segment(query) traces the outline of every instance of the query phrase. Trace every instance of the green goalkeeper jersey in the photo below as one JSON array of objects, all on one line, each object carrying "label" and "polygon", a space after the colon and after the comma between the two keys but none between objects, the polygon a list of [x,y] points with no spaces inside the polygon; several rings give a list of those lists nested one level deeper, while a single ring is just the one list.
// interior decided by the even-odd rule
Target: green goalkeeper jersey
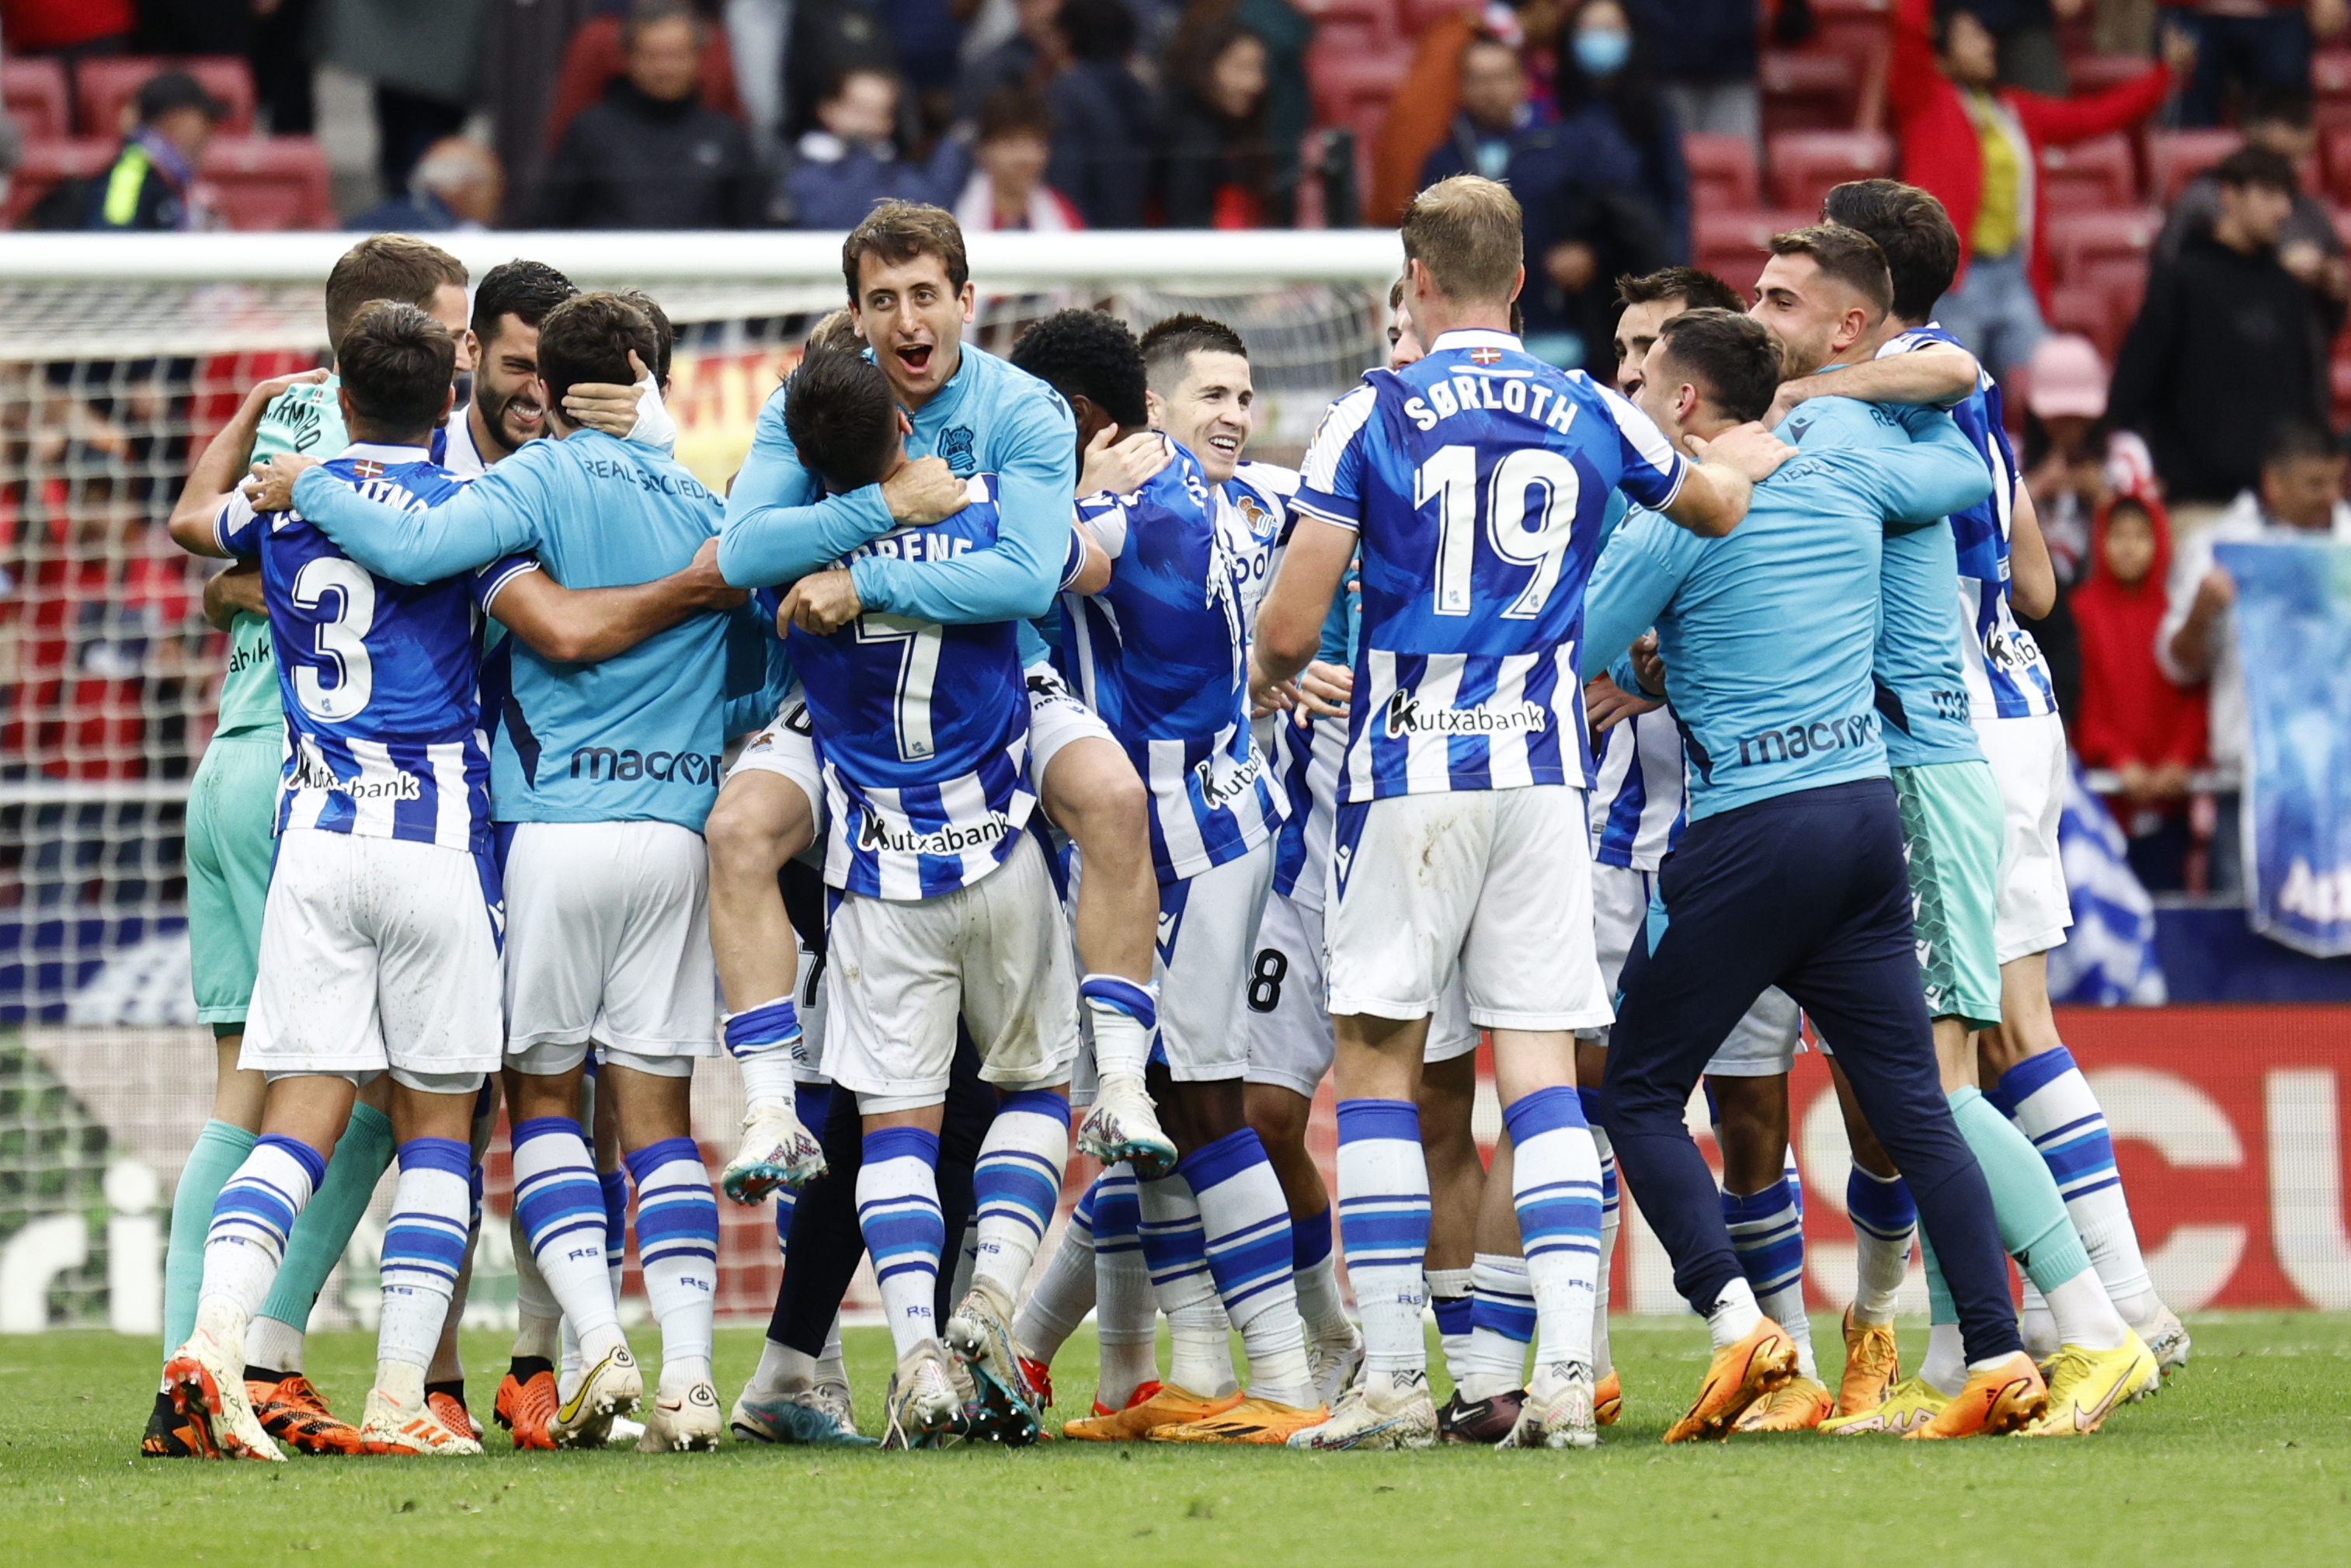
[{"label": "green goalkeeper jersey", "polygon": [[[283,722],[281,697],[276,674],[266,618],[257,614],[239,613],[229,629],[230,654],[219,699],[217,737],[278,733]],[[339,453],[349,444],[338,398],[340,377],[329,376],[324,382],[294,384],[266,408],[257,428],[251,458],[257,462],[287,451],[322,458]]]}]

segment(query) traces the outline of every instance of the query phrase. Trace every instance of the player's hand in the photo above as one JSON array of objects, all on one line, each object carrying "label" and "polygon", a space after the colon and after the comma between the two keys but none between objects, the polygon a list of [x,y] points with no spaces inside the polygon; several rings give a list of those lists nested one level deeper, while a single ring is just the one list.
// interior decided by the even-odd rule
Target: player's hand
[{"label": "player's hand", "polygon": [[207,622],[216,630],[226,632],[237,613],[267,614],[258,561],[240,561],[215,574],[206,584],[203,599],[203,612]]},{"label": "player's hand", "polygon": [[1639,695],[1646,696],[1653,693],[1663,693],[1666,689],[1666,665],[1660,652],[1657,636],[1654,630],[1645,633],[1631,645],[1629,653],[1637,680],[1643,689]]},{"label": "player's hand", "polygon": [[1750,422],[1728,428],[1709,442],[1693,435],[1685,438],[1690,453],[1701,462],[1719,462],[1741,472],[1750,483],[1760,483],[1797,453],[1795,448],[1779,440],[1763,423]]},{"label": "player's hand", "polygon": [[968,503],[967,482],[955,476],[942,458],[931,457],[910,461],[882,484],[883,497],[895,521],[904,525],[925,526],[937,523],[960,511]]},{"label": "player's hand", "polygon": [[1773,402],[1761,423],[1768,429],[1775,431],[1801,402],[1808,400],[1804,383],[1811,378],[1796,378],[1782,382]]},{"label": "player's hand", "polygon": [[1113,444],[1114,427],[1106,426],[1087,444],[1076,494],[1081,497],[1107,492],[1124,496],[1136,490],[1172,462],[1172,445],[1156,431],[1139,432]]},{"label": "player's hand", "polygon": [[832,570],[805,577],[794,584],[779,611],[778,619],[812,634],[824,635],[839,630],[861,614],[864,609],[853,583],[852,573],[846,570]]},{"label": "player's hand", "polygon": [[1588,719],[1594,735],[1604,733],[1626,718],[1655,711],[1665,705],[1638,695],[1625,692],[1604,674],[1595,677],[1584,686],[1584,701]]},{"label": "player's hand", "polygon": [[704,541],[689,566],[677,574],[680,582],[704,609],[720,611],[732,610],[746,602],[749,596],[747,591],[736,588],[726,582],[717,566],[718,542],[716,538]]},{"label": "player's hand", "polygon": [[622,440],[638,440],[656,446],[675,440],[675,426],[662,402],[653,377],[633,349],[629,353],[629,364],[636,378],[632,384],[576,383],[564,398],[564,416],[573,423],[593,429]]},{"label": "player's hand", "polygon": [[1308,715],[1344,718],[1348,715],[1353,680],[1352,669],[1317,660],[1310,664],[1295,684],[1299,708]]},{"label": "player's hand", "polygon": [[2208,570],[2199,582],[2190,612],[2190,617],[2208,621],[2233,607],[2237,591],[2232,577],[2224,570],[2216,566]]},{"label": "player's hand", "polygon": [[1252,719],[1270,714],[1289,712],[1297,706],[1300,695],[1296,680],[1275,679],[1261,667],[1252,645],[1249,664],[1250,710]]},{"label": "player's hand", "polygon": [[269,379],[256,385],[248,393],[246,400],[247,410],[256,416],[272,402],[291,387],[298,384],[318,384],[327,380],[329,372],[322,368]]},{"label": "player's hand", "polygon": [[287,452],[253,465],[250,478],[241,486],[256,512],[277,512],[292,510],[294,485],[303,472],[318,465],[316,459]]}]

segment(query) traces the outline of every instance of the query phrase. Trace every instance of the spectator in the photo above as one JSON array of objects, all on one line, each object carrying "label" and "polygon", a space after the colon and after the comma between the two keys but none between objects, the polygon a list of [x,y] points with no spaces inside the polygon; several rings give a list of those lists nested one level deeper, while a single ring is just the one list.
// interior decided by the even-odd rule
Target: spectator
[{"label": "spectator", "polygon": [[409,195],[381,204],[346,221],[346,230],[373,233],[396,232],[415,234],[486,229],[496,222],[504,190],[503,175],[495,155],[486,146],[464,137],[451,137],[431,146],[412,176]]},{"label": "spectator", "polygon": [[[872,0],[826,0],[820,4],[790,0],[788,35],[784,53],[783,141],[788,144],[818,125],[816,108],[847,72],[860,69],[895,72],[897,56],[885,22]],[[918,129],[903,105],[898,134],[911,140]]]},{"label": "spectator", "polygon": [[2116,422],[2146,438],[2184,535],[2261,478],[2262,455],[2274,431],[2295,423],[2325,427],[2330,400],[2326,345],[2342,319],[2340,306],[2323,318],[2314,297],[2278,261],[2277,241],[2292,209],[2296,179],[2290,165],[2274,152],[2246,146],[2215,166],[2220,209],[2209,232],[2188,237],[2175,264],[2157,269],[2118,357],[2112,400]]},{"label": "spectator", "polygon": [[1420,172],[1421,189],[1458,173],[1469,172],[1498,180],[1505,176],[1518,139],[1534,123],[1527,73],[1517,51],[1492,37],[1474,36],[1461,49],[1458,78],[1460,111],[1455,115],[1448,139],[1430,152]]},{"label": "spectator", "polygon": [[1634,196],[1666,231],[1668,261],[1683,261],[1688,255],[1689,193],[1678,125],[1648,66],[1648,41],[1635,31],[1622,0],[1571,0],[1560,32],[1553,87],[1560,120],[1560,145],[1573,152],[1586,183],[1614,185]]},{"label": "spectator", "polygon": [[2071,91],[2056,29],[2060,20],[2071,20],[2087,9],[2088,0],[1968,0],[1970,7],[1995,42],[1999,82],[2002,85],[2053,97],[2064,97]]},{"label": "spectator", "polygon": [[1516,47],[1537,78],[1539,99],[1542,83],[1538,61],[1531,57],[1537,46],[1556,37],[1561,0],[1518,0],[1514,5],[1496,2],[1481,9],[1459,9],[1443,13],[1421,31],[1408,72],[1391,99],[1389,112],[1378,133],[1364,221],[1377,226],[1399,222],[1405,206],[1419,187],[1416,179],[1429,153],[1444,141],[1458,107],[1458,73],[1461,49],[1471,37],[1485,33]]},{"label": "spectator", "polygon": [[708,229],[748,227],[760,222],[764,204],[762,185],[747,132],[738,121],[705,107],[698,99],[705,26],[684,0],[640,0],[623,30],[628,73],[574,119],[551,156],[535,221],[539,227],[594,229]]},{"label": "spectator", "polygon": [[1054,76],[1065,59],[1063,38],[1057,23],[1063,0],[1018,0],[1016,28],[1010,37],[964,67],[956,95],[956,118],[960,120],[975,118],[981,103],[1007,87],[1023,87],[1040,91]]},{"label": "spectator", "polygon": [[2112,493],[2153,487],[2157,477],[2144,441],[2128,430],[2116,430],[2107,416],[2109,371],[2093,342],[2074,333],[2045,337],[2029,362],[2025,384],[2024,476],[2061,587],[2078,581],[2091,565],[2091,520]]},{"label": "spectator", "polygon": [[1273,162],[1265,131],[1268,51],[1262,40],[1239,24],[1228,5],[1188,11],[1169,46],[1165,66],[1171,89],[1161,131],[1160,183],[1164,221],[1170,227],[1237,229],[1285,225],[1288,214],[1272,210]]},{"label": "spectator", "polygon": [[2187,127],[2220,125],[2231,97],[2247,98],[2265,88],[2309,92],[2314,37],[2330,38],[2339,35],[2351,10],[2343,0],[2165,0],[2160,14],[2194,40],[2199,47],[2198,65],[2181,97],[2179,122]]},{"label": "spectator", "polygon": [[957,85],[961,28],[957,14],[970,9],[962,0],[883,0],[880,9],[893,49],[897,72],[911,95],[926,139],[943,133],[951,120]]},{"label": "spectator", "polygon": [[878,199],[893,198],[945,206],[952,204],[962,183],[967,156],[960,143],[943,137],[925,163],[900,158],[893,138],[899,122],[901,84],[893,73],[861,68],[846,73],[817,107],[818,128],[801,136],[784,188],[789,223],[802,229],[849,230],[862,221]]},{"label": "spectator", "polygon": [[[2215,766],[2241,779],[2250,752],[2250,721],[2242,672],[2231,622],[2236,587],[2228,573],[2215,563],[2217,544],[2326,539],[2351,543],[2351,506],[2343,499],[2346,466],[2342,448],[2318,426],[2288,423],[2271,444],[2259,472],[2258,487],[2240,496],[2209,528],[2184,536],[2168,576],[2167,608],[2152,644],[2162,674],[2177,686],[2190,687],[2209,680],[2210,751]],[[2228,894],[2242,890],[2242,867],[2239,830],[2241,792],[2231,789],[2217,794],[2210,881],[2210,892]]]},{"label": "spectator", "polygon": [[[2325,205],[2306,193],[2299,193],[2278,241],[2280,264],[2314,290],[2339,301],[2351,295],[2351,273],[2346,270],[2344,243]],[[2241,118],[2245,144],[2273,151],[2298,168],[2309,162],[2318,151],[2311,98],[2305,90],[2266,89],[2255,95]],[[2189,232],[2209,232],[2220,206],[2217,176],[2209,169],[2192,178],[2172,207],[2154,249],[2155,266],[2166,266],[2176,260]]]},{"label": "spectator", "polygon": [[1895,116],[1904,178],[1939,198],[1966,245],[1959,280],[1937,311],[1942,323],[2001,375],[2028,360],[2043,333],[2048,279],[2040,184],[2032,178],[2043,147],[2072,143],[2136,125],[2156,111],[2193,57],[2192,47],[2177,32],[2166,35],[2166,63],[2107,91],[2082,99],[2060,99],[1998,87],[1995,41],[1968,5],[1953,7],[1929,26],[1929,0],[1896,0],[1886,96]]},{"label": "spectator", "polygon": [[1311,94],[1306,67],[1306,52],[1314,34],[1314,23],[1290,0],[1194,0],[1188,12],[1212,12],[1230,5],[1234,20],[1264,46],[1266,85],[1260,133],[1268,148],[1271,195],[1267,225],[1287,228],[1294,224],[1301,142],[1312,121]]},{"label": "spectator", "polygon": [[[1758,42],[1760,35],[1757,0],[1626,0],[1637,32],[1650,46],[1650,57],[1678,122],[1686,131],[1734,136],[1760,145],[1761,127]],[[1783,32],[1795,8],[1782,5],[1779,19]]]},{"label": "spectator", "polygon": [[1020,230],[1060,233],[1086,226],[1075,206],[1045,181],[1052,138],[1052,115],[1044,99],[1032,93],[1011,88],[997,94],[981,105],[973,152],[976,166],[952,208],[963,231]]},{"label": "spectator", "polygon": [[2168,521],[2160,501],[2149,489],[2118,492],[2100,505],[2091,528],[2093,559],[2085,580],[2071,597],[2079,643],[2081,694],[2071,713],[2073,747],[2086,768],[2118,772],[2122,788],[2107,800],[2129,839],[2132,868],[2151,892],[2181,888],[2189,837],[2187,797],[2191,771],[2203,763],[2207,746],[2204,690],[2184,689],[2167,679],[2156,657],[2156,638],[2166,612],[2165,584],[2173,551]]},{"label": "spectator", "polygon": [[0,0],[0,33],[5,35],[9,54],[56,58],[70,66],[82,58],[126,53],[137,21],[135,0]]},{"label": "spectator", "polygon": [[1046,180],[1074,204],[1087,227],[1128,229],[1144,226],[1152,150],[1157,133],[1153,96],[1127,67],[1136,38],[1134,16],[1122,0],[1062,0],[1054,21],[1066,63],[1044,90],[1053,122],[1053,140]]},{"label": "spectator", "polygon": [[196,187],[196,169],[226,110],[192,77],[177,71],[159,74],[141,86],[136,99],[137,124],[122,142],[116,162],[92,191],[85,227],[95,231],[187,231],[208,225]]}]

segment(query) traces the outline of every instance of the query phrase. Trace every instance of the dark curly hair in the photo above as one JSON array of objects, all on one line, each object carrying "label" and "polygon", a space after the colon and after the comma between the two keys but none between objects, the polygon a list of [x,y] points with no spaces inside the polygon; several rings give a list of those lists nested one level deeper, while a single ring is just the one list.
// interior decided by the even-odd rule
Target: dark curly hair
[{"label": "dark curly hair", "polygon": [[882,369],[857,351],[813,347],[786,382],[785,428],[800,462],[842,493],[878,482],[897,444],[896,403]]},{"label": "dark curly hair", "polygon": [[512,314],[526,327],[538,329],[549,312],[580,292],[564,274],[541,262],[519,258],[497,266],[486,274],[475,295],[470,323],[473,332],[486,344],[496,339],[505,315]]},{"label": "dark curly hair", "polygon": [[1146,423],[1146,377],[1142,349],[1130,329],[1122,320],[1102,311],[1071,308],[1055,312],[1032,324],[1014,344],[1009,359],[1015,366],[1048,382],[1066,398],[1086,397],[1123,427]]}]

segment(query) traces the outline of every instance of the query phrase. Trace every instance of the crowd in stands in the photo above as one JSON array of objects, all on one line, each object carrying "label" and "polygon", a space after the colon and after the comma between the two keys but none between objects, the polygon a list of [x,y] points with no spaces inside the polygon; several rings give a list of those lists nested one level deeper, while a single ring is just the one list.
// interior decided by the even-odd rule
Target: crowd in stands
[{"label": "crowd in stands", "polygon": [[2214,541],[2351,533],[2338,430],[2351,413],[2351,358],[2339,348],[2351,294],[2351,0],[459,0],[415,9],[439,34],[379,0],[0,0],[8,220],[19,226],[139,229],[332,226],[311,81],[323,63],[373,82],[380,200],[340,219],[351,227],[846,228],[885,194],[949,205],[968,229],[1270,228],[1392,224],[1416,189],[1459,171],[1507,179],[1526,212],[1528,342],[1559,364],[1608,370],[1617,277],[1689,261],[1749,287],[1769,233],[1809,221],[1836,182],[1894,173],[1939,196],[1964,241],[1962,277],[1938,313],[2003,381],[2019,455],[2064,590],[2038,634],[2053,653],[2081,757],[2105,786],[2151,886],[2231,887],[2245,710]]}]

